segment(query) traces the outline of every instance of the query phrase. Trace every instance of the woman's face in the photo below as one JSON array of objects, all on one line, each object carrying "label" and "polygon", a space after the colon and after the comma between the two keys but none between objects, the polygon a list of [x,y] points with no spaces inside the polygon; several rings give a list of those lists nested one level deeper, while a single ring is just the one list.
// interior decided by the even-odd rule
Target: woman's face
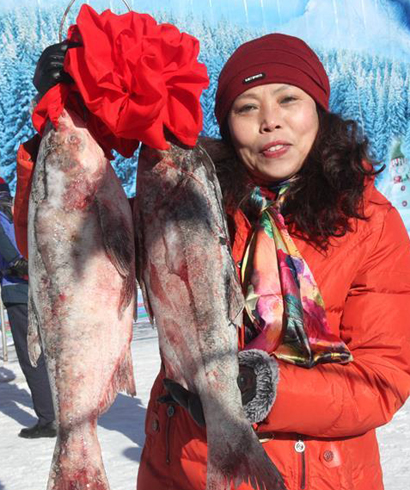
[{"label": "woman's face", "polygon": [[272,83],[251,88],[244,92],[236,98],[228,115],[228,124],[232,142],[239,157],[258,183],[267,183],[285,180],[296,174],[301,168],[313,144],[319,128],[319,121],[315,101],[303,90],[294,86],[280,83]]}]

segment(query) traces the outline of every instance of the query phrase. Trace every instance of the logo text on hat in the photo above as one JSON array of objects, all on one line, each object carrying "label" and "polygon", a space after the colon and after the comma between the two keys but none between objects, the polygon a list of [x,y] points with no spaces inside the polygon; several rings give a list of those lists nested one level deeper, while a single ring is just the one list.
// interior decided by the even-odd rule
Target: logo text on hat
[{"label": "logo text on hat", "polygon": [[245,84],[247,84],[255,81],[258,80],[265,78],[265,73],[260,73],[251,76],[244,79],[242,83]]}]

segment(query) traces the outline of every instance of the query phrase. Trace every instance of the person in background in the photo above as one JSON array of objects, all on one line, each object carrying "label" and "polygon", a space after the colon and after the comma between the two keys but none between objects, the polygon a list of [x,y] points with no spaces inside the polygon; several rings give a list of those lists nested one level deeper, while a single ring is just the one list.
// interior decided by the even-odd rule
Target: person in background
[{"label": "person in background", "polygon": [[[354,121],[347,121],[329,110],[330,87],[327,73],[315,52],[300,38],[275,33],[247,42],[237,49],[222,69],[216,94],[215,112],[223,141],[201,141],[214,160],[224,196],[233,253],[245,296],[244,324],[239,333],[239,384],[245,411],[267,453],[283,475],[287,490],[383,490],[383,481],[375,429],[389,422],[410,395],[410,323],[408,312],[410,297],[410,240],[397,210],[375,189],[376,166],[369,156],[367,143]],[[197,396],[176,383],[163,385],[165,373],[162,367],[153,387],[146,417],[146,438],[138,473],[138,490],[201,490],[205,489],[207,454],[206,429]],[[59,81],[68,82],[62,66],[68,45],[60,44],[46,49],[37,66],[34,82],[41,95]],[[250,490],[252,485],[243,483],[237,489]]]},{"label": "person in background", "polygon": [[1,297],[7,312],[14,343],[19,363],[31,392],[34,410],[38,420],[34,426],[21,429],[19,436],[25,438],[56,437],[56,432],[54,410],[48,376],[43,354],[41,354],[36,367],[32,366],[29,359],[27,338],[28,324],[28,263],[22,256],[16,246],[12,212],[12,201],[8,184],[0,177],[0,263]]}]

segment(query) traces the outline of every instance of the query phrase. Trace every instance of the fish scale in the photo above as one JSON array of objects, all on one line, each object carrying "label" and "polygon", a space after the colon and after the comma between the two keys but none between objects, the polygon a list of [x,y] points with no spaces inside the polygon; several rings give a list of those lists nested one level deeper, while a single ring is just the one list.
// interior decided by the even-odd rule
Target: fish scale
[{"label": "fish scale", "polygon": [[239,370],[237,354],[237,327],[241,324],[244,301],[231,252],[221,192],[212,161],[204,149],[198,145],[192,149],[182,147],[177,141],[171,141],[169,150],[161,151],[143,147],[140,152],[137,176],[137,194],[134,218],[138,247],[138,276],[147,307],[157,326],[161,353],[167,377],[200,396],[207,427],[208,457],[206,490],[230,490],[232,485],[248,482],[256,489],[279,490],[285,489],[281,475],[266,454],[244,413],[237,381]]}]

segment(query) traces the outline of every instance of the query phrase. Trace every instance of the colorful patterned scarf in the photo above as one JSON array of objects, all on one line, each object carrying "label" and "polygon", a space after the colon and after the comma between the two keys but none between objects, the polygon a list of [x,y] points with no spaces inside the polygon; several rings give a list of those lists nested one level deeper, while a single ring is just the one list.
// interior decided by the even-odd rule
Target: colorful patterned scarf
[{"label": "colorful patterned scarf", "polygon": [[246,345],[246,349],[254,348],[261,349],[279,358],[291,363],[310,368],[319,363],[331,362],[346,363],[353,359],[349,350],[342,340],[331,332],[327,322],[324,303],[318,287],[310,270],[289,234],[280,211],[284,196],[289,184],[285,184],[280,187],[271,189],[255,188],[250,199],[260,207],[260,216],[245,254],[241,270],[246,303],[245,310],[259,334]]}]

